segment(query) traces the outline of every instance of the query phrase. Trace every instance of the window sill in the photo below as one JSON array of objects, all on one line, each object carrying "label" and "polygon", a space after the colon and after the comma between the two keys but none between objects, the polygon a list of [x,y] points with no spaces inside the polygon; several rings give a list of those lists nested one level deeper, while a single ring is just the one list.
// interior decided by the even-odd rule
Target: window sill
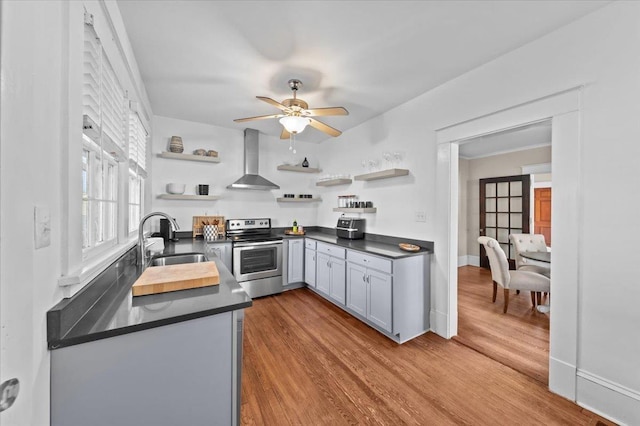
[{"label": "window sill", "polygon": [[57,284],[61,287],[79,286],[78,289],[82,288],[130,249],[137,244],[137,237],[132,237],[125,242],[112,247],[97,257],[85,262],[80,269],[74,273],[60,277]]}]

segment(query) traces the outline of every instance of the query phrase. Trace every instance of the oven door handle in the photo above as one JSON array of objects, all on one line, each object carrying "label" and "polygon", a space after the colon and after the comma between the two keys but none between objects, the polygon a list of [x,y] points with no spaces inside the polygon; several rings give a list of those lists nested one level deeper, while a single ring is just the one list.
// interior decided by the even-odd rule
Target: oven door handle
[{"label": "oven door handle", "polygon": [[279,240],[281,241],[274,241],[254,242],[236,242],[234,243],[234,247],[249,247],[256,246],[275,245],[279,245],[283,244],[283,241]]},{"label": "oven door handle", "polygon": [[358,231],[358,229],[351,228],[339,227],[334,228],[338,230],[349,231]]}]

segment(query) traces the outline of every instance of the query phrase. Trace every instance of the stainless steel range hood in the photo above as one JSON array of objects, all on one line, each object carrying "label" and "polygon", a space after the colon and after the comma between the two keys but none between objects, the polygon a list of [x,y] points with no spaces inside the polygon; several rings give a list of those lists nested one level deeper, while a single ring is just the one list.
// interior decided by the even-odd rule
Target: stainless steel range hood
[{"label": "stainless steel range hood", "polygon": [[244,170],[245,174],[239,179],[226,188],[231,189],[271,190],[280,188],[279,186],[258,175],[259,167],[259,134],[258,130],[246,128],[244,132]]}]

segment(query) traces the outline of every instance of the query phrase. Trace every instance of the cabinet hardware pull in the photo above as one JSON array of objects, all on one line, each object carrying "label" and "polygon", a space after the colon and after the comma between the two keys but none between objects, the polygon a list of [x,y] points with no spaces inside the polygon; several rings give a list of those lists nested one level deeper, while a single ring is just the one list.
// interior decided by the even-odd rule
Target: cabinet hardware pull
[{"label": "cabinet hardware pull", "polygon": [[363,282],[366,282],[366,275],[363,274]]}]

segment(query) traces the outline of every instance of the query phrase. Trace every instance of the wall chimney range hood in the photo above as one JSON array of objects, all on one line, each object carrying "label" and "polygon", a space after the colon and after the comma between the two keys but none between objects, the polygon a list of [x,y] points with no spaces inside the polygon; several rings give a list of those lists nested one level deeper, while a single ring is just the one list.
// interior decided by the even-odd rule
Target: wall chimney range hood
[{"label": "wall chimney range hood", "polygon": [[246,128],[244,132],[244,175],[226,188],[231,189],[270,190],[275,189],[280,189],[280,187],[259,175],[259,148],[258,144],[259,140],[259,134],[258,130]]}]

